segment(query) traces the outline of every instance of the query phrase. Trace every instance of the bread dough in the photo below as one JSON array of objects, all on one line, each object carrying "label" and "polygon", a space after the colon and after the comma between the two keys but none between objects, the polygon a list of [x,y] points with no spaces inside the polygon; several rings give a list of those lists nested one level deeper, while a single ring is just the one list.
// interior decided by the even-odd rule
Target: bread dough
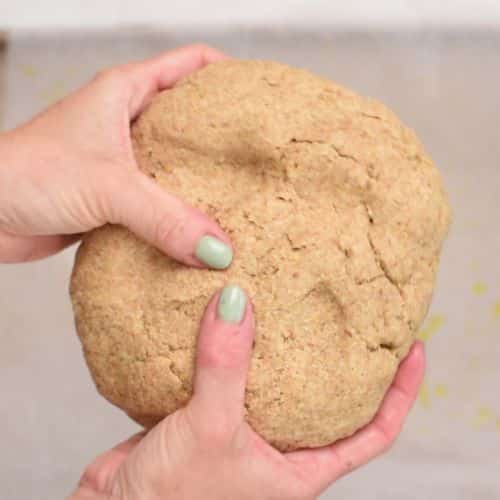
[{"label": "bread dough", "polygon": [[78,252],[70,287],[77,327],[91,374],[100,393],[142,425],[151,426],[186,403],[190,397],[194,354],[198,324],[211,295],[226,284],[235,282],[247,290],[255,304],[257,331],[246,395],[246,417],[253,429],[280,450],[321,446],[350,435],[373,418],[401,360],[406,355],[430,303],[440,251],[451,218],[440,175],[415,136],[383,105],[306,71],[271,62],[233,60],[213,64],[181,81],[174,89],[160,93],[132,127],[133,145],[140,169],[166,189],[187,200],[215,218],[230,235],[237,253],[228,271],[195,270],[178,264],[118,226],[106,226],[87,234]]}]

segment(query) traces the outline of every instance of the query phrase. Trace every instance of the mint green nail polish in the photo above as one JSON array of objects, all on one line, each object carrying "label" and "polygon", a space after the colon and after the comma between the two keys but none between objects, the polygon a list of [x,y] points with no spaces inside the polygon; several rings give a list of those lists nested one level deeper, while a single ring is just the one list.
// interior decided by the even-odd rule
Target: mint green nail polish
[{"label": "mint green nail polish", "polygon": [[216,269],[226,269],[231,264],[233,256],[232,249],[223,242],[215,237],[206,235],[201,238],[198,243],[195,254],[198,259],[209,267]]},{"label": "mint green nail polish", "polygon": [[244,315],[247,301],[245,293],[238,285],[228,285],[221,292],[218,305],[217,312],[219,318],[226,322],[233,323],[240,323]]}]

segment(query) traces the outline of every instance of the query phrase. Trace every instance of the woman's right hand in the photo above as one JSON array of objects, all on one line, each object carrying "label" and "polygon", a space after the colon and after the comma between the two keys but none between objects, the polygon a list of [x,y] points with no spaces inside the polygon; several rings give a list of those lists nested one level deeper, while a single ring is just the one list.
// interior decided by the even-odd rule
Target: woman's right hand
[{"label": "woman's right hand", "polygon": [[244,419],[244,404],[246,379],[250,361],[254,332],[253,312],[244,292],[238,287],[232,286],[215,295],[207,307],[200,330],[193,396],[187,406],[167,417],[148,433],[137,435],[96,459],[86,470],[72,499],[77,500],[89,499],[144,500],[157,499],[182,500],[309,500],[315,498],[337,479],[387,450],[399,434],[405,418],[415,399],[424,374],[424,351],[421,343],[416,343],[407,358],[403,361],[378,413],[372,423],[349,438],[323,448],[281,454],[269,445],[253,431]]}]

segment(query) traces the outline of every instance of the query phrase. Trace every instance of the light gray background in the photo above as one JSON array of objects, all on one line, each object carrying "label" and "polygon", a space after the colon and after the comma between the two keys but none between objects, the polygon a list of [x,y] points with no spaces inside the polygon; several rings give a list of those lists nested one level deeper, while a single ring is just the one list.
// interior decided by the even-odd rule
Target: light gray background
[{"label": "light gray background", "polygon": [[[423,335],[428,338],[428,372],[426,385],[397,445],[390,453],[333,486],[323,498],[383,500],[500,499],[500,310],[500,236],[498,220],[500,213],[500,32],[457,33],[342,34],[241,30],[217,35],[131,30],[60,37],[12,36],[4,63],[0,55],[0,114],[4,127],[12,127],[82,83],[101,67],[146,56],[192,40],[204,40],[236,56],[270,58],[306,67],[386,102],[409,126],[414,127],[442,171],[456,218],[444,252],[437,293]],[[0,475],[0,499],[63,498],[72,488],[85,464],[96,454],[138,430],[134,424],[96,394],[87,371],[74,330],[67,290],[74,250],[41,262],[25,265],[0,266]]]},{"label": "light gray background", "polygon": [[248,25],[317,26],[360,28],[418,28],[423,26],[456,27],[480,27],[491,26],[500,22],[500,3],[496,0],[446,0],[441,2],[433,0],[339,0],[185,0],[178,2],[163,0],[84,0],[45,0],[41,3],[30,0],[0,0],[0,24],[9,29],[58,28],[106,28],[132,24],[152,25],[173,28],[199,27],[243,24]]}]

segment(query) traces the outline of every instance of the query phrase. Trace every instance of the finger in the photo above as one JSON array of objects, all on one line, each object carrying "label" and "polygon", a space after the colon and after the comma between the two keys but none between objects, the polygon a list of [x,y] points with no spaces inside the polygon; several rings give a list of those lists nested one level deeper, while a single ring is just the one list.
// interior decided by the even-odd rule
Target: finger
[{"label": "finger", "polygon": [[210,424],[219,423],[230,425],[240,423],[243,418],[246,380],[250,362],[254,331],[253,312],[245,293],[239,286],[229,285],[213,297],[206,310],[202,321],[198,341],[194,388],[194,394],[190,404],[194,411]]},{"label": "finger", "polygon": [[134,435],[127,440],[121,443],[112,449],[99,456],[87,467],[82,476],[79,483],[80,487],[88,488],[92,490],[106,493],[110,493],[112,484],[117,471],[122,463],[136,446],[138,445],[146,433],[144,431]]},{"label": "finger", "polygon": [[171,87],[182,78],[206,65],[227,58],[224,54],[210,47],[201,44],[184,47],[165,53],[153,58],[128,66],[133,89],[129,107],[130,119],[135,118],[149,103],[152,97],[159,91]]},{"label": "finger", "polygon": [[423,344],[415,343],[406,359],[402,362],[393,383],[387,393],[380,409],[372,422],[352,436],[324,448],[294,452],[286,455],[299,468],[306,477],[310,477],[316,491],[321,491],[341,476],[366,463],[389,448],[400,432],[405,419],[417,396],[419,388],[423,378],[425,367],[425,358]]},{"label": "finger", "polygon": [[14,263],[27,262],[43,258],[58,252],[74,243],[80,239],[80,235],[35,236],[18,236],[0,231],[0,262],[7,263]]},{"label": "finger", "polygon": [[226,269],[231,263],[234,254],[229,238],[215,222],[200,211],[166,192],[157,184],[140,172],[128,173],[120,186],[110,185],[104,194],[110,207],[109,220],[128,227],[134,233],[176,260],[185,264],[196,267],[209,267],[215,269]]}]

